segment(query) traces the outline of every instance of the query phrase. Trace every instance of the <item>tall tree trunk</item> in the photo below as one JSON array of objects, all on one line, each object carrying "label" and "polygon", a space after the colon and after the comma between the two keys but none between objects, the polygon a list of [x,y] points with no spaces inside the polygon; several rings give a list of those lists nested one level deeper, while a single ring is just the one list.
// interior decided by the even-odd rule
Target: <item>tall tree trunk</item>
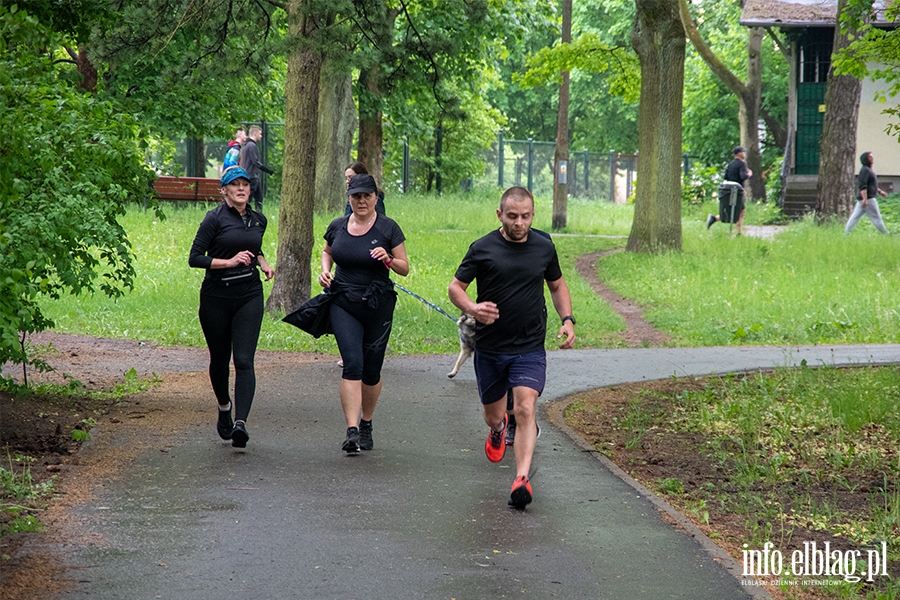
[{"label": "tall tree trunk", "polygon": [[78,71],[82,76],[82,80],[78,86],[91,94],[95,91],[98,80],[98,72],[96,68],[90,60],[86,48],[79,47],[76,61]]},{"label": "tall tree trunk", "polygon": [[[568,142],[569,94],[570,75],[567,71],[562,73],[562,80],[559,92],[559,98],[556,146],[554,160],[554,174],[552,229],[556,230],[565,228],[567,223],[567,206],[568,184],[560,182],[561,176],[561,162],[568,164],[569,155]],[[572,0],[562,0],[562,20],[561,43],[566,44],[571,43]]]},{"label": "tall tree trunk", "polygon": [[365,165],[369,173],[381,184],[383,180],[383,114],[381,108],[382,94],[379,88],[380,65],[376,64],[369,68],[360,70],[359,81],[360,94],[359,99],[359,126],[357,160]]},{"label": "tall tree trunk", "polygon": [[289,35],[298,42],[293,45],[288,58],[285,92],[285,140],[281,205],[279,213],[279,232],[276,269],[277,274],[265,308],[270,311],[281,310],[291,312],[310,297],[311,261],[313,246],[313,222],[319,89],[320,74],[323,60],[322,55],[308,42],[315,31],[309,17],[303,14],[303,0],[291,0],[288,7]]},{"label": "tall tree trunk", "polygon": [[[381,87],[381,70],[380,55],[367,67],[361,68],[358,81],[359,127],[357,160],[363,163],[379,185],[383,184],[383,133],[382,100],[384,92]],[[395,22],[399,13],[399,9],[389,9],[385,3],[381,7],[383,13],[377,17],[382,21],[371,23],[373,36],[379,48],[388,47],[392,44]]]},{"label": "tall tree trunk", "polygon": [[[856,192],[855,160],[858,117],[862,85],[861,81],[849,75],[835,76],[833,64],[828,74],[822,135],[820,142],[820,160],[817,187],[816,215],[818,220],[823,221],[830,217],[847,214]],[[849,45],[852,38],[857,36],[857,31],[851,30],[842,33],[839,24],[834,31],[833,54]],[[844,10],[848,0],[838,0],[838,15]]]},{"label": "tall tree trunk", "polygon": [[206,168],[207,162],[205,148],[204,138],[199,137],[194,139],[192,164],[194,165],[194,173],[190,175],[196,177],[206,177]]},{"label": "tall tree trunk", "polygon": [[322,69],[318,107],[318,128],[315,195],[316,211],[334,211],[343,208],[346,202],[346,190],[344,171],[350,159],[353,132],[356,127],[356,115],[352,95],[352,82],[349,74],[333,72],[327,60]]},{"label": "tall tree trunk", "polygon": [[685,49],[686,43],[677,5],[669,0],[636,0],[637,13],[630,40],[638,55],[641,68],[641,89],[638,120],[639,138],[639,152],[636,199],[633,224],[626,248],[630,252],[655,252],[680,251],[682,247],[681,206],[682,112]]},{"label": "tall tree trunk", "polygon": [[766,192],[765,183],[762,177],[762,160],[759,137],[759,127],[762,79],[762,40],[765,34],[764,28],[750,28],[748,36],[747,78],[744,93],[740,95],[741,145],[746,148],[747,165],[753,173],[749,180],[748,200],[766,201]]},{"label": "tall tree trunk", "polygon": [[[761,154],[759,142],[758,123],[761,114],[770,119],[769,115],[761,111],[762,66],[761,43],[766,30],[759,28],[749,28],[748,34],[747,50],[748,48],[747,81],[743,82],[718,58],[702,37],[689,11],[687,0],[678,0],[678,8],[685,33],[701,57],[710,69],[729,89],[738,98],[739,106],[740,142],[747,150],[747,163],[753,174],[750,179],[750,184],[747,194],[748,199],[754,199],[765,202],[765,184],[762,178]],[[782,129],[775,133],[783,133]]]}]

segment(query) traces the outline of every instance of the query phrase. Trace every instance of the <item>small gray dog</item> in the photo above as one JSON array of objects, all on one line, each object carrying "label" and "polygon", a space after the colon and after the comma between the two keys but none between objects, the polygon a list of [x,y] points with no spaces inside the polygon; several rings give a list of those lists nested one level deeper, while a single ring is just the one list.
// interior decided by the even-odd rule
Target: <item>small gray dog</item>
[{"label": "small gray dog", "polygon": [[450,378],[455,377],[463,364],[473,353],[475,349],[475,341],[474,339],[476,324],[475,318],[467,313],[463,313],[457,321],[460,344],[460,352],[452,371],[446,375]]}]

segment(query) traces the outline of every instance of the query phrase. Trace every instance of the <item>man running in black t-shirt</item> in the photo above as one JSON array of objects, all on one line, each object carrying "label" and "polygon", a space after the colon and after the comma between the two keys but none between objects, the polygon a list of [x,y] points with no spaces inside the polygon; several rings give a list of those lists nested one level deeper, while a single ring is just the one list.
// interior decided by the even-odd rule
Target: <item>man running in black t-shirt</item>
[{"label": "man running in black t-shirt", "polygon": [[[741,235],[745,211],[743,183],[753,174],[746,164],[746,150],[740,146],[736,146],[733,151],[734,158],[727,166],[723,177],[724,181],[719,190],[720,211],[719,215],[708,215],[707,223],[707,230],[717,221],[730,223],[734,222],[737,235]],[[732,207],[730,201],[733,184],[737,184],[737,190],[736,205]],[[736,220],[732,221],[734,215],[738,215]]]},{"label": "man running in black t-shirt", "polygon": [[[494,463],[503,459],[506,447],[504,438],[507,426],[506,399],[508,391],[512,389],[514,400],[514,412],[518,426],[514,450],[516,461],[516,478],[512,486],[509,505],[522,509],[531,502],[533,493],[529,475],[537,434],[535,416],[537,399],[543,389],[546,376],[546,353],[544,347],[547,316],[543,287],[546,282],[561,323],[557,338],[565,338],[560,348],[572,348],[576,339],[569,292],[561,272],[555,247],[549,237],[530,235],[534,212],[533,196],[526,188],[512,187],[503,194],[497,214],[502,226],[472,243],[449,287],[448,294],[454,305],[476,318],[474,363],[484,419],[490,428],[485,447],[487,458]],[[477,299],[473,302],[467,293],[468,285],[477,278]]]}]

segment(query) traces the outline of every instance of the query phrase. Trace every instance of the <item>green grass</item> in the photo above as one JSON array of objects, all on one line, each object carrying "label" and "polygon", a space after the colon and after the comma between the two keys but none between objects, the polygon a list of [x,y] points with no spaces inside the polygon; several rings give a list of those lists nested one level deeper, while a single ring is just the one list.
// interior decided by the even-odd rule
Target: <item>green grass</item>
[{"label": "green grass", "polygon": [[[808,221],[794,222],[774,239],[732,238],[723,224],[706,231],[703,221],[715,204],[685,206],[683,221],[684,252],[657,256],[620,253],[600,261],[600,278],[620,294],[644,305],[646,318],[672,337],[671,345],[690,346],[759,344],[877,343],[900,340],[900,264],[893,259],[900,250],[900,237],[877,235],[868,220],[862,220],[852,236],[843,236],[841,224],[817,226]],[[137,274],[135,290],[117,301],[97,296],[43,301],[43,307],[62,332],[146,340],[165,345],[204,346],[196,314],[202,270],[187,268],[188,248],[208,206],[166,206],[167,220],[158,222],[153,214],[132,208],[122,220],[135,250]],[[455,315],[445,290],[470,242],[497,226],[495,211],[499,193],[490,191],[442,196],[396,194],[389,199],[389,212],[405,231],[412,273],[396,281]],[[632,207],[569,199],[567,228],[554,235],[578,320],[578,347],[607,347],[619,344],[616,334],[625,324],[577,275],[573,266],[578,255],[624,245],[633,213]],[[396,353],[455,353],[456,329],[448,319],[400,291],[391,344]],[[259,348],[272,350],[337,352],[331,335],[317,340],[280,322],[280,315],[270,315],[263,323]],[[267,209],[270,225],[264,252],[277,263],[277,204]],[[314,226],[317,244],[311,263],[316,274],[324,229],[336,214],[316,215]],[[749,205],[747,223],[767,223],[777,215],[772,205]],[[535,227],[550,231],[551,200],[537,198]],[[900,214],[900,202],[890,197],[881,203],[889,229]],[[555,342],[555,319],[549,321],[548,348]]]},{"label": "green grass", "polygon": [[900,265],[894,258],[900,250],[900,237],[877,235],[869,222],[861,223],[851,236],[844,236],[841,224],[817,226],[807,220],[792,224],[772,241],[748,237],[732,238],[721,224],[707,231],[700,218],[684,221],[684,252],[658,256],[619,253],[604,260],[600,266],[601,278],[621,295],[639,300],[646,308],[646,318],[674,337],[676,345],[697,346],[747,344],[885,343],[900,340]]},{"label": "green grass", "polygon": [[[707,466],[701,469],[692,463],[681,471],[677,454],[671,461],[666,457],[665,478],[658,478],[649,485],[685,512],[711,527],[710,537],[722,537],[721,530],[738,545],[745,543],[755,549],[770,541],[786,555],[802,545],[812,531],[828,533],[842,549],[879,547],[885,540],[890,571],[895,576],[900,553],[900,443],[900,366],[846,369],[805,367],[764,373],[734,374],[704,380],[702,386],[684,384],[683,391],[638,391],[629,396],[612,425],[625,433],[616,443],[652,449],[665,445],[696,444],[688,451],[707,457]],[[876,600],[900,598],[900,585],[883,577],[871,585],[847,582],[815,589],[829,597]],[[598,407],[575,402],[566,412],[567,421],[577,422],[584,412]],[[725,524],[743,524],[742,533],[738,535]],[[643,460],[655,453],[648,449]]]},{"label": "green grass", "polygon": [[[183,206],[166,206],[167,219],[159,222],[153,214],[133,207],[122,220],[135,251],[137,276],[134,290],[116,301],[100,295],[43,301],[42,307],[55,322],[57,331],[99,336],[147,340],[164,345],[204,346],[197,316],[202,270],[187,267],[190,246],[199,224],[210,205]],[[396,278],[401,284],[451,313],[458,313],[446,297],[446,290],[470,242],[499,225],[495,214],[499,193],[443,196],[395,195],[388,200],[389,215],[403,227],[412,270],[407,278]],[[577,255],[621,245],[624,240],[605,238],[596,235],[627,235],[631,221],[631,208],[600,203],[570,200],[568,213],[570,227],[555,237],[563,269],[577,308],[579,347],[607,345],[611,333],[625,328],[621,319],[577,276],[573,267]],[[456,327],[449,319],[400,291],[391,342],[393,353],[452,353],[458,350]],[[264,319],[259,348],[272,350],[338,352],[331,335],[318,340],[280,321],[280,314]],[[269,221],[264,250],[267,257],[275,257],[277,245],[277,206],[273,204],[265,210]],[[312,259],[313,273],[318,273],[323,231],[336,214],[316,215],[314,225],[317,246]],[[536,227],[550,230],[551,207],[549,200],[538,198]],[[551,318],[547,344],[555,343],[556,321]],[[313,294],[320,289],[314,281]]]},{"label": "green grass", "polygon": [[[675,413],[667,418],[675,430],[703,433],[710,456],[718,459],[731,478],[716,489],[692,490],[692,499],[720,505],[746,519],[748,529],[754,533],[751,546],[785,536],[789,539],[796,527],[824,531],[859,547],[887,541],[889,562],[900,561],[900,464],[896,450],[900,441],[900,417],[895,409],[900,398],[900,366],[840,370],[826,367],[817,369],[805,368],[744,376],[729,376],[713,381],[704,392],[687,392],[672,399]],[[900,592],[893,583],[881,581],[876,587],[843,583],[833,591],[847,598],[899,598]],[[849,510],[837,496],[848,493],[857,498],[868,498],[869,510],[856,506]],[[833,498],[815,491],[832,489]],[[859,489],[863,482],[870,488]]]},{"label": "green grass", "polygon": [[35,459],[16,454],[15,462],[22,463],[24,467],[17,469],[13,466],[14,459],[7,453],[9,468],[0,467],[0,510],[3,514],[0,518],[0,536],[17,533],[34,532],[41,532],[45,525],[32,514],[42,509],[43,501],[53,493],[56,480],[55,476],[49,480],[38,484],[33,481],[29,464]]}]

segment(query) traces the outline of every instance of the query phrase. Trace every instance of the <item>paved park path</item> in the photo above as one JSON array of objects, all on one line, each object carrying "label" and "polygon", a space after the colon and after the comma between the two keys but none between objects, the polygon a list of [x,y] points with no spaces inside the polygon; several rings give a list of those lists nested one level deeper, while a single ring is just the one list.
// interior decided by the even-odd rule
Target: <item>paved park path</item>
[{"label": "paved park path", "polygon": [[[339,451],[344,432],[337,394],[340,370],[331,359],[285,367],[261,364],[247,452],[239,452],[215,436],[211,409],[208,422],[187,427],[168,439],[164,451],[152,443],[139,451],[122,476],[98,482],[91,498],[69,509],[81,537],[78,544],[55,549],[73,584],[60,596],[99,599],[458,599],[652,599],[723,600],[765,596],[759,589],[741,585],[739,568],[697,533],[671,524],[653,501],[575,441],[547,416],[557,401],[574,392],[618,383],[799,364],[859,364],[900,362],[900,346],[752,347],[551,351],[548,384],[541,405],[543,431],[534,460],[535,502],[524,512],[509,509],[505,503],[514,474],[511,455],[498,465],[489,463],[482,452],[486,429],[481,419],[471,362],[451,381],[446,376],[454,356],[388,357],[384,371],[384,392],[375,417],[375,450],[351,458]],[[185,370],[204,370],[203,352],[198,350],[196,363],[183,365]],[[212,402],[210,392],[196,402]]]}]

